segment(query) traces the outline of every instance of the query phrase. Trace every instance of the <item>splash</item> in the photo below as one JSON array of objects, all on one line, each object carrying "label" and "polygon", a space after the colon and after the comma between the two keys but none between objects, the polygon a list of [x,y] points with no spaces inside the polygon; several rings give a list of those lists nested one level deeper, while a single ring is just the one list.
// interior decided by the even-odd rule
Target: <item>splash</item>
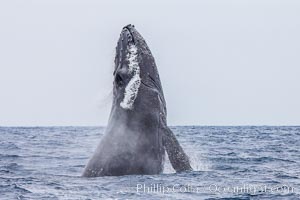
[{"label": "splash", "polygon": [[129,73],[132,73],[133,75],[131,79],[127,85],[125,89],[124,98],[122,102],[120,104],[121,107],[125,109],[131,109],[133,108],[133,104],[137,96],[141,81],[140,74],[140,69],[137,58],[137,48],[135,45],[131,44],[130,46],[129,44],[128,51],[127,57],[126,57],[129,63]]}]

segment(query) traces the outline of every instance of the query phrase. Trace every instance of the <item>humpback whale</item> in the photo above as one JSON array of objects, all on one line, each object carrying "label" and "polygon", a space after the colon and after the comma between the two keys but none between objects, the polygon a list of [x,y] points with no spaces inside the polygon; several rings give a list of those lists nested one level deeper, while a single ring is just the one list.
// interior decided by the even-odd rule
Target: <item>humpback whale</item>
[{"label": "humpback whale", "polygon": [[188,156],[180,145],[173,132],[167,125],[167,115],[166,104],[161,83],[155,61],[149,48],[144,39],[133,25],[129,24],[122,29],[116,48],[113,88],[113,100],[108,123],[104,134],[94,154],[87,163],[83,173],[83,177],[111,176],[115,176],[135,174],[160,174],[163,170],[165,152],[167,152],[172,167],[178,172],[192,170]]}]

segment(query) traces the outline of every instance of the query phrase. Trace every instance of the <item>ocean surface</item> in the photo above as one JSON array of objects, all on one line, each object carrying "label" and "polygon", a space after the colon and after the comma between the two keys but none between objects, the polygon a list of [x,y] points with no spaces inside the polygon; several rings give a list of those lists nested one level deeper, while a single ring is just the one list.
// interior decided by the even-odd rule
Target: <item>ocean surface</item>
[{"label": "ocean surface", "polygon": [[250,199],[300,199],[300,127],[275,127],[265,126],[257,127],[253,126],[237,127],[191,126],[171,127],[181,144],[191,159],[194,172],[175,173],[166,157],[164,173],[157,175],[133,175],[114,177],[82,178],[81,174],[88,159],[92,155],[104,132],[104,128],[100,127],[0,127],[0,199],[6,200],[15,199],[118,199]]}]

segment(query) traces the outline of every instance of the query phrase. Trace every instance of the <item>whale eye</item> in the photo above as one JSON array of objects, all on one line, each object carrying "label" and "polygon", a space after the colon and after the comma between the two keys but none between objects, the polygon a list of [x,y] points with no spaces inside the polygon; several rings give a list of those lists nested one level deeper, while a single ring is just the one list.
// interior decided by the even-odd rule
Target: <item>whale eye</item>
[{"label": "whale eye", "polygon": [[119,73],[117,73],[115,77],[115,81],[118,87],[122,86],[124,83],[123,79]]}]

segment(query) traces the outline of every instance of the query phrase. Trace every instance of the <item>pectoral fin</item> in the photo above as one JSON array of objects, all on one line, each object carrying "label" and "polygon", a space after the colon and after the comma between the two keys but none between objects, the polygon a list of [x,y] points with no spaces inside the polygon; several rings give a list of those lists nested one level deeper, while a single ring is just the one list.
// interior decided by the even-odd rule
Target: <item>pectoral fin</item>
[{"label": "pectoral fin", "polygon": [[173,168],[178,172],[193,170],[190,164],[189,158],[186,154],[176,138],[176,137],[172,131],[169,127],[165,126],[163,129],[163,142],[168,155],[168,156]]}]

